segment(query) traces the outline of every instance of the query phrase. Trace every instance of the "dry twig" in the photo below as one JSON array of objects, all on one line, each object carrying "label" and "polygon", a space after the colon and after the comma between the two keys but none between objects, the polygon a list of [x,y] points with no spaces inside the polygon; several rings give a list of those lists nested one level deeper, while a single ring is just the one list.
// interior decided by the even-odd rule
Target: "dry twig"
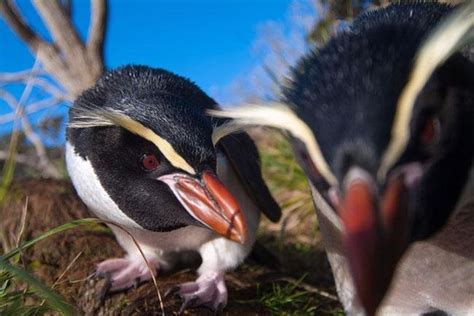
[{"label": "dry twig", "polygon": [[87,45],[82,41],[72,23],[70,13],[70,1],[49,0],[51,1],[34,0],[34,4],[45,24],[53,39],[52,44],[39,36],[25,21],[15,4],[13,0],[2,0],[0,4],[0,13],[11,28],[28,46],[34,55],[38,57],[47,72],[51,73],[56,80],[64,86],[73,99],[85,89],[93,85],[102,73],[104,68],[103,63],[102,48],[106,22],[107,11],[106,0],[92,0],[91,19],[89,38]]},{"label": "dry twig", "polygon": [[[58,178],[62,175],[48,158],[45,147],[41,139],[34,131],[26,115],[57,105],[64,101],[72,101],[84,90],[93,85],[104,70],[103,61],[103,43],[106,29],[107,11],[107,5],[106,0],[91,0],[91,16],[87,44],[82,40],[72,22],[71,15],[71,0],[34,0],[33,4],[44,23],[53,40],[50,42],[41,36],[27,24],[14,0],[0,0],[0,14],[13,31],[24,41],[36,58],[34,69],[8,74],[0,74],[0,86],[11,83],[25,83],[25,89],[21,99],[17,101],[13,95],[4,90],[0,90],[0,95],[13,110],[21,108],[20,117],[24,133],[32,144],[39,159],[38,167],[44,176]],[[29,96],[33,87],[41,89],[51,97],[26,105],[25,101]],[[0,124],[9,123],[15,119],[13,112],[0,116]],[[65,92],[43,76],[50,74],[67,90]],[[29,165],[36,165],[29,159],[22,159]]]},{"label": "dry twig", "polygon": [[6,91],[0,89],[0,97],[16,112],[17,112],[23,128],[23,131],[28,139],[33,145],[35,149],[36,154],[39,159],[38,166],[45,177],[60,178],[61,174],[51,161],[49,159],[47,155],[46,149],[40,138],[34,131],[30,123],[25,115],[23,106],[21,106],[24,102],[29,96],[31,92],[32,88],[32,84],[29,79],[22,95],[22,96],[18,102],[13,95]]},{"label": "dry twig", "polygon": [[334,295],[326,291],[317,288],[309,284],[296,279],[292,277],[278,277],[280,278],[273,279],[272,282],[277,281],[284,281],[296,286],[302,288],[308,292],[317,294],[323,297],[336,301],[338,301],[338,298]]}]

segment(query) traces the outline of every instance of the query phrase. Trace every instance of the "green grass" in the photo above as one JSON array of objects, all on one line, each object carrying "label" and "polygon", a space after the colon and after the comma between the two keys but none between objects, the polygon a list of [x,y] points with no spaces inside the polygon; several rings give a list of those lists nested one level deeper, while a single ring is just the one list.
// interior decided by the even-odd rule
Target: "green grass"
[{"label": "green grass", "polygon": [[[0,315],[42,315],[49,311],[54,309],[60,311],[72,313],[72,309],[59,298],[58,296],[39,281],[31,274],[20,267],[18,258],[9,262],[6,255],[0,256]],[[3,167],[0,188],[0,205],[3,204],[14,175],[16,150],[19,136],[18,130],[14,128],[8,148],[8,157]],[[1,240],[2,250],[5,244],[6,237],[2,231],[0,236]],[[42,303],[36,295],[39,291],[40,295],[51,305]]]},{"label": "green grass", "polygon": [[49,230],[35,238],[24,243],[7,253],[0,256],[0,283],[2,292],[0,294],[0,315],[42,315],[48,312],[55,311],[59,312],[63,315],[73,315],[77,314],[74,308],[70,305],[50,288],[44,284],[19,264],[19,257],[22,252],[33,246],[40,241],[73,228],[81,226],[91,231],[95,231],[102,230],[98,224],[104,221],[94,218],[86,218],[72,221]]},{"label": "green grass", "polygon": [[295,160],[292,148],[286,137],[279,132],[274,130],[265,130],[264,134],[256,137],[256,142],[260,155],[263,176],[272,193],[275,197],[285,212],[292,211],[296,209],[304,216],[314,216],[314,209],[307,179],[303,171]]},{"label": "green grass", "polygon": [[293,152],[291,146],[286,138],[279,132],[271,130],[266,130],[267,135],[261,139],[257,141],[262,164],[263,174],[265,179],[272,190],[277,193],[283,190],[291,190],[308,191],[308,185],[306,177],[303,171],[295,161]]},{"label": "green grass", "polygon": [[25,299],[34,295],[34,294],[27,290],[18,290],[15,286],[16,281],[11,273],[4,269],[0,269],[0,314],[5,316],[12,315],[42,315],[51,309],[47,306],[37,304],[25,303]]},{"label": "green grass", "polygon": [[48,312],[55,311],[59,312],[63,315],[72,315],[76,314],[74,308],[64,301],[64,299],[57,294],[50,288],[44,284],[19,264],[21,253],[34,245],[38,242],[54,235],[79,226],[86,226],[96,227],[98,219],[81,219],[51,229],[37,237],[0,256],[0,315],[42,315]]},{"label": "green grass", "polygon": [[239,301],[242,303],[247,304],[257,304],[263,306],[274,315],[278,316],[281,315],[314,315],[316,310],[315,301],[312,297],[311,293],[299,289],[298,287],[303,278],[294,284],[287,284],[273,283],[270,289],[265,289],[261,286],[257,286],[257,298],[254,300]]},{"label": "green grass", "polygon": [[[4,276],[0,281],[3,290],[0,294],[0,315],[40,315],[50,310],[55,310],[60,312],[64,315],[75,315],[73,307],[68,304],[57,294],[50,289],[30,273],[23,269],[17,264],[11,264],[0,257],[0,273]],[[19,290],[13,285],[18,283],[22,281],[26,286],[25,290]],[[31,304],[26,303],[26,298],[30,298],[33,303]],[[40,298],[44,300],[47,304],[40,302]]]},{"label": "green grass", "polygon": [[8,153],[6,161],[3,166],[1,183],[0,184],[0,204],[2,204],[4,200],[9,187],[13,179],[14,172],[16,163],[15,159],[16,155],[16,151],[18,143],[19,133],[16,127],[14,127],[8,148]]}]

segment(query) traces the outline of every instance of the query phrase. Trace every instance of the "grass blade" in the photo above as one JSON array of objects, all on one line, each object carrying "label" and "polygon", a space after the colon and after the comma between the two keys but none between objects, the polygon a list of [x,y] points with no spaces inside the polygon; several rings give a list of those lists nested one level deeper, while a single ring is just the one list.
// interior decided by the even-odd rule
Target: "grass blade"
[{"label": "grass blade", "polygon": [[7,262],[3,257],[0,257],[0,267],[6,270],[20,279],[27,283],[37,295],[47,300],[50,306],[66,315],[74,315],[75,312],[72,306],[63,301],[59,295],[52,291],[40,281],[24,270]]},{"label": "grass blade", "polygon": [[38,242],[56,234],[60,233],[65,231],[79,226],[86,225],[94,224],[100,222],[100,220],[93,218],[88,218],[84,219],[75,220],[57,227],[51,229],[37,237],[24,243],[20,246],[14,249],[0,257],[0,259],[5,261],[20,253],[20,252],[29,248]]}]

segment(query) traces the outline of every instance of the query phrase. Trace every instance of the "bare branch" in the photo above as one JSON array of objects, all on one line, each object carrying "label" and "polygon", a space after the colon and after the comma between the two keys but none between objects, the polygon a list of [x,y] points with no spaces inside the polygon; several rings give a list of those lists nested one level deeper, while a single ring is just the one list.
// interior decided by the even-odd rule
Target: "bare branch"
[{"label": "bare branch", "polygon": [[16,83],[23,83],[30,79],[32,85],[41,89],[51,95],[55,99],[59,102],[62,100],[69,101],[73,101],[72,97],[64,91],[53,82],[45,78],[38,76],[45,73],[40,69],[33,71],[30,69],[28,70],[11,73],[0,73],[0,86],[7,84]]},{"label": "bare branch", "polygon": [[24,21],[16,7],[13,0],[4,0],[0,2],[0,12],[13,31],[25,42],[33,53],[44,63],[46,70],[51,71],[56,78],[62,82],[61,79],[65,77],[65,73],[67,70],[67,66],[63,63],[59,53],[55,47],[38,36]]},{"label": "bare branch", "polygon": [[26,70],[9,73],[0,73],[0,83],[8,83],[22,81],[26,80],[30,75],[33,76],[37,76],[42,74],[42,73],[41,69],[37,70],[33,73],[31,68]]},{"label": "bare branch", "polygon": [[49,45],[40,45],[40,46],[36,53],[37,57],[41,60],[44,66],[44,69],[50,73],[61,84],[73,95],[75,91],[74,81],[70,80],[70,76],[71,77],[68,64],[64,61],[56,47]]},{"label": "bare branch", "polygon": [[45,1],[39,0],[34,0],[33,2],[37,10],[40,14],[43,20],[60,51],[65,55],[67,60],[72,60],[76,57],[80,57],[81,53],[80,49],[85,47],[82,42],[71,21],[66,14],[62,6],[58,0]]},{"label": "bare branch", "polygon": [[24,21],[21,17],[19,13],[13,0],[4,0],[0,2],[0,12],[3,16],[7,23],[15,32],[33,51],[37,50],[41,42],[45,43]]},{"label": "bare branch", "polygon": [[[32,169],[36,170],[41,173],[45,171],[40,168],[40,167],[36,158],[30,155],[22,154],[18,153],[15,155],[15,159],[16,163],[19,163],[27,166],[32,168]],[[4,161],[9,158],[8,157],[8,151],[4,151],[0,150],[0,160]]]},{"label": "bare branch", "polygon": [[28,139],[33,145],[35,149],[37,155],[39,159],[39,165],[41,169],[44,176],[59,179],[61,175],[57,168],[53,164],[49,159],[44,145],[41,140],[39,136],[35,133],[26,117],[24,117],[20,120],[22,120],[23,130]]},{"label": "bare branch", "polygon": [[13,0],[2,0],[0,3],[0,14],[2,14],[7,23],[12,29],[27,45],[35,56],[44,64],[45,70],[49,71],[54,77],[68,89],[74,89],[74,85],[69,83],[68,67],[62,59],[61,55],[56,48],[56,47],[42,39],[25,23],[14,3]]},{"label": "bare branch", "polygon": [[65,13],[70,19],[72,15],[72,1],[70,0],[61,0],[61,6],[62,6]]},{"label": "bare branch", "polygon": [[73,100],[70,95],[67,94],[52,83],[44,78],[37,77],[32,79],[32,84],[36,87],[38,87],[42,89],[58,100],[64,100],[71,101],[72,103]]},{"label": "bare branch", "polygon": [[73,61],[80,67],[87,64],[84,53],[85,47],[74,27],[71,21],[64,10],[59,1],[55,0],[46,1],[40,0],[34,0],[33,2],[54,40],[54,42],[62,53],[70,68],[74,67],[71,62]]},{"label": "bare branch", "polygon": [[6,91],[0,89],[0,95],[10,107],[18,113],[17,116],[20,117],[21,122],[24,132],[28,139],[33,145],[39,160],[37,163],[44,176],[49,177],[56,178],[60,178],[61,175],[57,169],[51,162],[47,156],[46,150],[40,138],[34,131],[31,125],[25,116],[22,108],[22,104],[31,92],[32,86],[27,84],[21,98],[19,102],[17,102],[13,95]]},{"label": "bare branch", "polygon": [[[26,115],[30,114],[49,108],[57,106],[62,102],[67,100],[59,98],[59,99],[52,97],[54,98],[45,99],[35,102],[31,103],[23,109],[23,113]],[[5,124],[11,122],[15,120],[15,113],[11,113],[5,114],[0,116],[0,124]],[[0,88],[0,96],[2,92]]]},{"label": "bare branch", "polygon": [[34,54],[43,63],[45,71],[49,72],[68,92],[71,100],[76,97],[84,90],[92,86],[104,70],[102,52],[105,33],[107,7],[106,0],[92,0],[91,11],[91,21],[89,29],[89,40],[87,48],[79,36],[73,24],[69,12],[71,0],[34,0],[34,5],[41,16],[53,39],[54,43],[49,43],[39,37],[25,22],[12,0],[0,0],[0,12],[10,26],[27,44]]},{"label": "bare branch", "polygon": [[[71,15],[71,0],[33,0],[34,6],[42,18],[53,39],[52,44],[39,36],[25,21],[13,0],[0,0],[0,13],[14,32],[25,42],[36,58],[35,65],[32,70],[0,75],[0,97],[13,109],[12,113],[0,116],[0,124],[14,121],[17,116],[22,125],[24,133],[33,146],[38,158],[33,163],[45,176],[57,178],[61,176],[58,170],[49,160],[45,146],[29,121],[27,115],[59,104],[65,101],[71,101],[83,91],[93,85],[103,71],[103,43],[106,29],[107,11],[107,5],[106,0],[91,0],[91,15],[87,47],[80,37],[72,22]],[[27,84],[19,101],[8,92],[1,89],[1,84],[21,82]],[[49,94],[48,98],[23,106],[34,86]],[[65,90],[49,81],[45,74],[50,74]],[[38,68],[40,61],[43,66],[44,70]]]},{"label": "bare branch", "polygon": [[[38,135],[34,131],[26,116],[24,114],[24,109],[23,105],[30,95],[33,88],[33,76],[30,75],[26,82],[27,83],[18,103],[10,92],[0,90],[0,92],[3,98],[21,120],[23,130],[28,139],[33,145],[39,160],[39,165],[41,168],[44,175],[48,177],[59,178],[60,174],[56,167],[52,164],[47,155],[46,149]],[[30,73],[34,73],[38,68],[40,63],[37,57]]]},{"label": "bare branch", "polygon": [[[91,61],[101,61],[103,60],[103,44],[106,30],[107,10],[107,4],[105,0],[91,0],[91,20],[89,28],[88,40],[87,45],[87,49],[88,55]],[[101,62],[99,66],[103,67],[103,63]],[[101,73],[104,69],[100,69]]]}]

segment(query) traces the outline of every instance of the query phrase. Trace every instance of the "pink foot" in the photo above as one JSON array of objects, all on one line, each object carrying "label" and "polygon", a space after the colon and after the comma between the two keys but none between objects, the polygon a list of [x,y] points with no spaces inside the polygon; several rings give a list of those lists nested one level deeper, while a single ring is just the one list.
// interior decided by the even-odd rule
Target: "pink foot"
[{"label": "pink foot", "polygon": [[[109,283],[108,292],[114,292],[127,289],[133,287],[137,287],[142,282],[151,279],[151,274],[143,258],[116,258],[112,259],[109,259],[97,264],[96,275],[100,277],[105,277]],[[150,265],[154,269],[153,272],[156,275],[159,265],[158,259],[147,259]]]},{"label": "pink foot", "polygon": [[220,272],[210,272],[202,275],[194,282],[188,282],[172,288],[167,291],[165,297],[176,294],[180,296],[183,300],[183,303],[178,314],[182,314],[187,307],[206,306],[219,313],[226,306],[228,295],[224,279],[224,273]]}]

